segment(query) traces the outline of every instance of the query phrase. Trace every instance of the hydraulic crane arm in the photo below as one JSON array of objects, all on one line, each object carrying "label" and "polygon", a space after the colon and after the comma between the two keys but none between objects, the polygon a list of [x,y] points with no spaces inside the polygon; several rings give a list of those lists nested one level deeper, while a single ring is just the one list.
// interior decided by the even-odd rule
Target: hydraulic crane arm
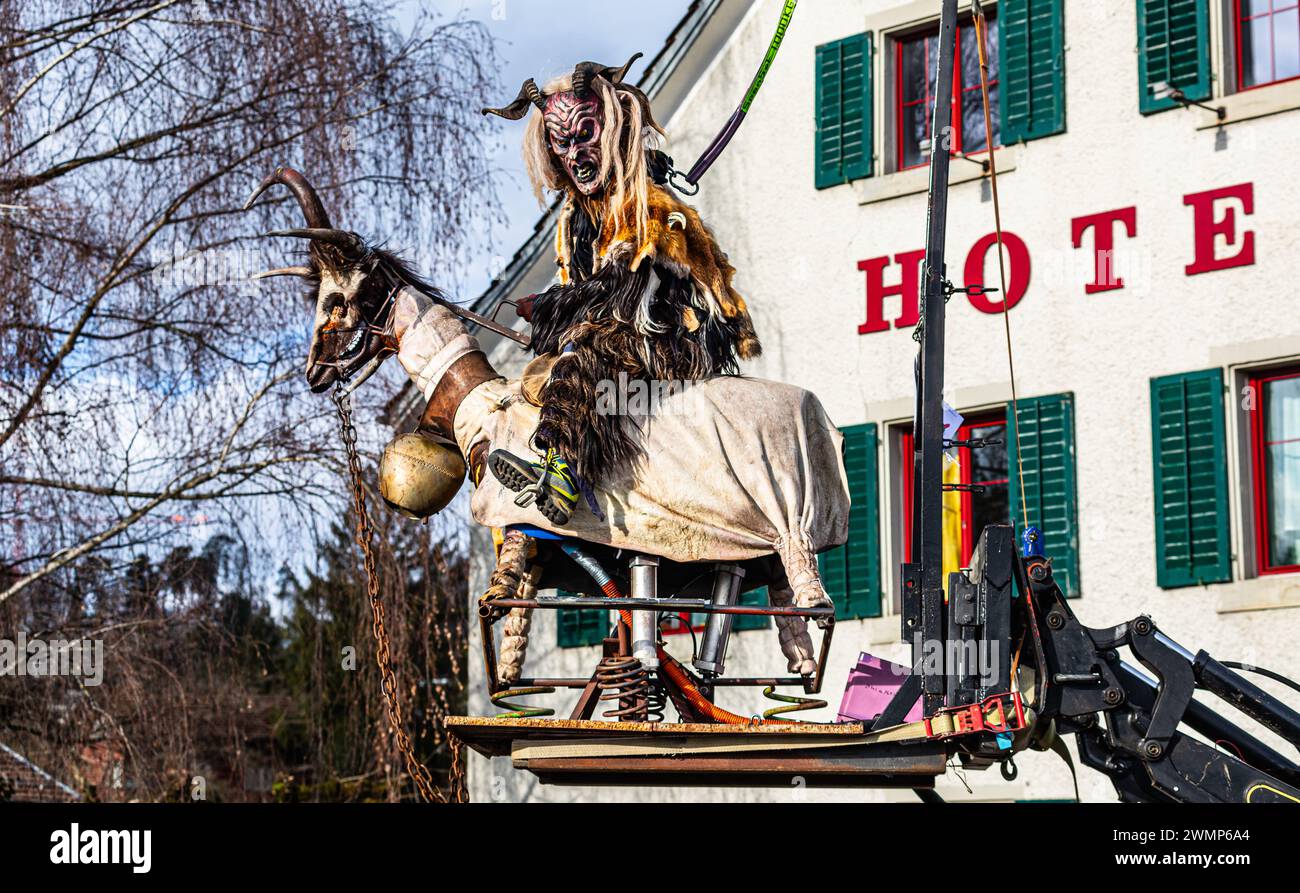
[{"label": "hydraulic crane arm", "polygon": [[[1058,734],[1075,734],[1082,763],[1108,775],[1125,801],[1224,802],[1300,802],[1300,764],[1273,749],[1192,696],[1198,690],[1210,692],[1295,746],[1300,748],[1300,714],[1203,651],[1194,655],[1159,631],[1147,615],[1107,629],[1091,629],[1080,624],[1051,576],[1050,566],[1042,559],[1030,559],[1024,568],[1038,621],[1047,675],[1040,719],[1056,719]],[[1151,676],[1121,660],[1120,649],[1126,647]],[[1194,730],[1211,743],[1198,740],[1182,729]]]}]

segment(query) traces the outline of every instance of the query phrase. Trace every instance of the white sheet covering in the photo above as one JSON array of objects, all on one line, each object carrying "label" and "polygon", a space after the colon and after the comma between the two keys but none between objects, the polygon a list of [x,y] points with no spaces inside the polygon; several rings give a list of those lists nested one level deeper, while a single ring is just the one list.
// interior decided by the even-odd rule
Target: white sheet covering
[{"label": "white sheet covering", "polygon": [[[471,506],[476,522],[495,527],[524,523],[583,539],[682,561],[742,560],[776,552],[781,555],[797,594],[805,572],[816,568],[811,554],[846,542],[849,510],[847,479],[842,459],[842,438],[813,394],[794,386],[751,378],[726,376],[693,383],[660,399],[652,414],[635,417],[645,445],[643,461],[596,491],[596,499],[607,519],[602,522],[581,502],[567,526],[557,529],[536,508],[515,506],[516,495],[487,474],[473,495]],[[461,406],[455,420],[456,438],[465,454],[481,440],[523,456],[535,456],[528,444],[537,422],[538,409],[521,398],[519,382],[501,379],[480,385]]]}]

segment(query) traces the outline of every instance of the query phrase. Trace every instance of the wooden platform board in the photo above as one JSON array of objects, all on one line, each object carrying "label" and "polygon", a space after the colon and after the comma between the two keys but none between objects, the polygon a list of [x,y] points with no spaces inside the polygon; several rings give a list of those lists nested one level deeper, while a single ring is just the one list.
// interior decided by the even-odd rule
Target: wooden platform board
[{"label": "wooden platform board", "polygon": [[448,727],[453,735],[484,756],[511,756],[514,767],[534,773],[543,783],[584,785],[761,786],[789,787],[800,779],[810,786],[895,787],[929,787],[945,769],[948,754],[942,743],[923,740],[907,742],[880,740],[859,723],[831,724],[809,723],[734,725],[648,723],[532,718],[449,717]]}]

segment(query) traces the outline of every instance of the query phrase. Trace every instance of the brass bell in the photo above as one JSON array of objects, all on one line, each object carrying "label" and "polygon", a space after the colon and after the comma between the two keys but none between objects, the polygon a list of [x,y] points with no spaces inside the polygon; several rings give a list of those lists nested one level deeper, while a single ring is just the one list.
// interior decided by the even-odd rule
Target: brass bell
[{"label": "brass bell", "polygon": [[466,475],[466,464],[454,445],[417,432],[399,434],[384,448],[379,467],[379,488],[381,497],[394,510],[410,518],[425,519],[445,508],[457,493]]}]

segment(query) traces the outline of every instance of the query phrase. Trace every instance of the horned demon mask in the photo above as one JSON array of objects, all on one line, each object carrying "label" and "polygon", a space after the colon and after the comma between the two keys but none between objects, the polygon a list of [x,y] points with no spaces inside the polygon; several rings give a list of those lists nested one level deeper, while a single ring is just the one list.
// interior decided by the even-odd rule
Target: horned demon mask
[{"label": "horned demon mask", "polygon": [[637,53],[622,67],[604,66],[591,62],[578,63],[569,79],[572,89],[563,89],[547,94],[531,78],[525,81],[516,99],[506,107],[482,109],[484,114],[494,114],[512,120],[520,120],[533,105],[541,112],[548,146],[578,192],[586,196],[596,195],[605,185],[603,174],[609,169],[603,144],[606,115],[601,96],[592,84],[598,76],[616,85],[621,84],[631,66],[641,54]]},{"label": "horned demon mask", "polygon": [[602,185],[597,175],[601,170],[601,107],[599,98],[594,94],[585,99],[580,99],[573,93],[563,92],[548,97],[543,112],[548,141],[552,151],[559,160],[577,189],[584,195],[593,195]]}]

